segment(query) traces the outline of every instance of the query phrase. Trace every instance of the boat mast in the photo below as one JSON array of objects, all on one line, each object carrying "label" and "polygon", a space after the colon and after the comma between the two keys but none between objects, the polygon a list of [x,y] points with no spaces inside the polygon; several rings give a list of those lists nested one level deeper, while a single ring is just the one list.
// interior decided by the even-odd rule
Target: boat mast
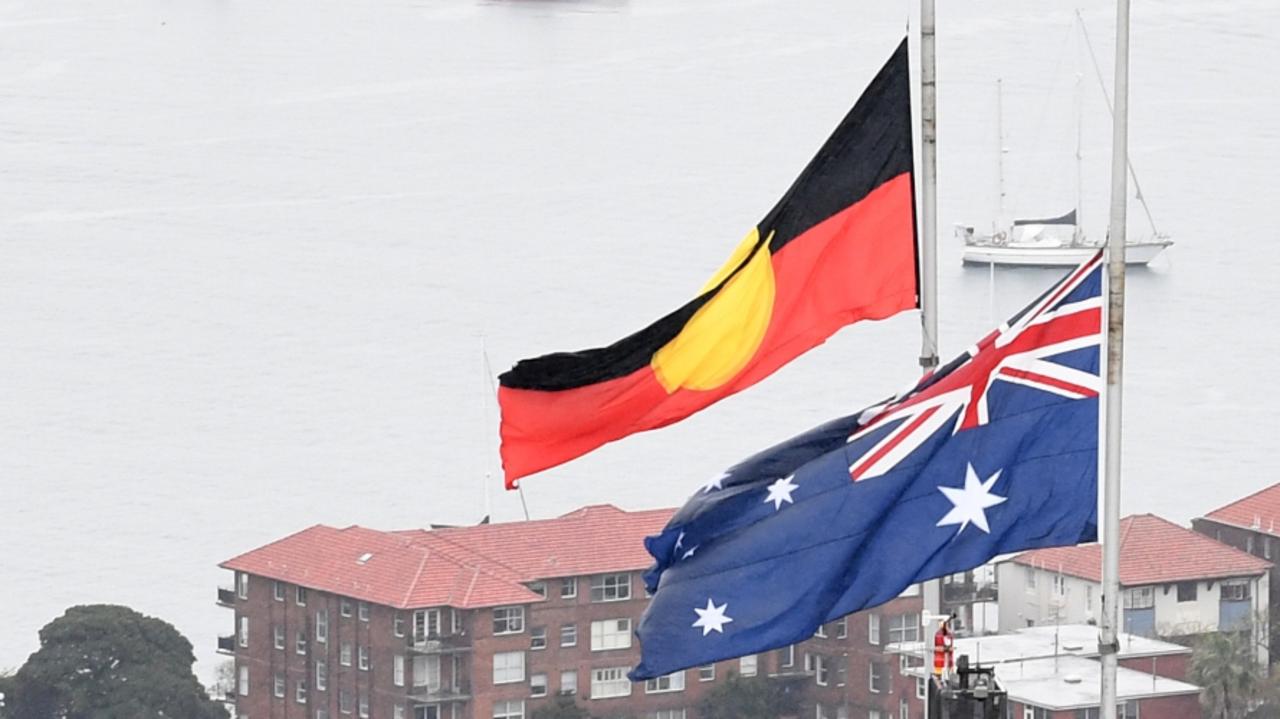
[{"label": "boat mast", "polygon": [[1003,127],[1003,99],[1002,78],[997,78],[997,95],[996,99],[997,109],[997,123],[996,121],[998,139],[997,152],[998,168],[998,211],[996,216],[997,230],[1004,225],[1006,190],[1005,191],[1004,168],[1005,141]]},{"label": "boat mast", "polygon": [[921,235],[920,242],[921,272],[922,346],[919,362],[923,369],[930,370],[938,365],[937,270],[936,185],[937,174],[936,161],[936,77],[934,0],[921,0],[921,154],[923,169],[921,188]]},{"label": "boat mast", "polygon": [[1074,244],[1079,244],[1083,238],[1083,214],[1082,210],[1083,200],[1083,174],[1082,135],[1083,113],[1082,75],[1077,71],[1075,89],[1076,128],[1076,145],[1075,149],[1076,171],[1076,219],[1073,240]]},{"label": "boat mast", "polygon": [[1128,160],[1127,143],[1129,59],[1129,0],[1117,0],[1115,91],[1111,180],[1111,204],[1107,256],[1108,284],[1107,325],[1105,447],[1103,542],[1103,612],[1099,650],[1102,661],[1101,692],[1101,718],[1116,719],[1118,638],[1120,596],[1119,569],[1120,549],[1119,540],[1123,347]]}]

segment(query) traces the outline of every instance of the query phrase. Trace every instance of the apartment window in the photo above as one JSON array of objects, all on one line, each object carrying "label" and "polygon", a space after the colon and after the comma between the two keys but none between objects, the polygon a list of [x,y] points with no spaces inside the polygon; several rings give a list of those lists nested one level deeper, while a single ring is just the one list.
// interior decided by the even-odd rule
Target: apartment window
[{"label": "apartment window", "polygon": [[296,682],[295,689],[295,702],[299,704],[306,704],[307,700],[307,689],[305,680],[300,680]]},{"label": "apartment window", "polygon": [[498,635],[518,633],[522,632],[524,628],[524,607],[514,606],[516,607],[501,607],[493,609],[493,634]]},{"label": "apartment window", "polygon": [[342,714],[352,714],[354,707],[354,702],[350,691],[345,689],[339,689],[339,709]]},{"label": "apartment window", "polygon": [[920,622],[918,613],[910,613],[901,615],[891,616],[890,621],[889,634],[888,639],[890,643],[906,642],[919,640]]},{"label": "apartment window", "polygon": [[1052,578],[1052,591],[1054,595],[1060,597],[1066,595],[1065,580],[1064,575],[1056,574]]},{"label": "apartment window", "polygon": [[591,622],[591,651],[600,651],[630,648],[632,635],[631,630],[631,620],[627,618]]},{"label": "apartment window", "polygon": [[536,650],[544,649],[547,645],[546,627],[535,627],[530,629],[531,645],[531,649]]},{"label": "apartment window", "polygon": [[836,681],[836,686],[841,687],[845,686],[847,682],[848,661],[847,657],[835,657],[833,661],[835,669]]},{"label": "apartment window", "polygon": [[576,646],[577,642],[576,624],[566,624],[561,626],[560,631],[560,646],[565,647],[569,647]]},{"label": "apartment window", "polygon": [[403,613],[395,613],[393,620],[393,634],[397,637],[405,637],[405,621]]},{"label": "apartment window", "polygon": [[716,672],[714,663],[710,664],[704,665],[698,668],[699,676],[699,681],[705,682],[708,681],[713,681],[715,678]]},{"label": "apartment window", "polygon": [[248,696],[249,690],[249,670],[248,666],[243,665],[238,668],[238,681],[237,685],[239,696]]},{"label": "apartment window", "polygon": [[926,697],[928,685],[927,684],[927,679],[923,677],[916,677],[916,697],[922,700]]},{"label": "apartment window", "polygon": [[753,655],[742,656],[740,659],[740,675],[744,677],[756,676],[758,669],[758,655]]},{"label": "apartment window", "polygon": [[399,687],[405,686],[405,657],[402,655],[395,655],[393,658],[393,685]]},{"label": "apartment window", "polygon": [[1050,715],[1049,711],[1043,708],[1037,707],[1025,706],[1023,715],[1024,719],[1050,719]]},{"label": "apartment window", "polygon": [[328,630],[328,614],[327,609],[316,611],[315,638],[317,642],[323,643],[327,642]]},{"label": "apartment window", "polygon": [[369,716],[369,700],[367,692],[360,692],[358,700],[359,704],[358,715],[363,719],[367,719]]},{"label": "apartment window", "polygon": [[869,664],[869,690],[873,693],[880,693],[886,690],[886,672],[883,663],[874,661]]},{"label": "apartment window", "polygon": [[1245,581],[1222,582],[1221,587],[1220,601],[1245,601],[1251,599],[1251,595],[1249,583]]},{"label": "apartment window", "polygon": [[352,644],[345,642],[341,644],[340,651],[340,664],[343,666],[351,666],[352,662]]},{"label": "apartment window", "polygon": [[868,642],[874,645],[879,645],[880,641],[881,617],[877,614],[870,614],[868,617]]},{"label": "apartment window", "polygon": [[295,652],[299,655],[305,655],[307,650],[307,645],[306,634],[300,630],[296,633],[295,644]]},{"label": "apartment window", "polygon": [[814,634],[814,637],[819,638],[827,638],[828,636],[826,625],[822,623],[817,629]]},{"label": "apartment window", "polygon": [[493,719],[524,719],[524,704],[523,700],[496,701],[493,706]]},{"label": "apartment window", "polygon": [[560,589],[560,597],[563,599],[571,599],[577,597],[578,586],[578,581],[576,577],[561,578]]},{"label": "apartment window", "polygon": [[1025,589],[1029,592],[1034,591],[1037,587],[1037,572],[1034,568],[1024,567]]},{"label": "apartment window", "polygon": [[674,673],[652,679],[645,681],[645,693],[661,693],[668,692],[683,691],[685,687],[685,675],[684,671],[679,671]]},{"label": "apartment window", "polygon": [[[1124,592],[1123,609],[1141,609],[1152,608],[1154,605],[1154,592],[1153,587],[1138,587]],[[1223,587],[1225,591],[1225,585]]]},{"label": "apartment window", "polygon": [[795,645],[789,645],[778,650],[779,660],[779,664],[781,668],[790,668],[795,666]]},{"label": "apartment window", "polygon": [[[426,687],[430,690],[437,690],[441,684],[441,666],[440,657],[435,655],[415,657],[413,663],[413,677],[412,681],[414,687]],[[454,669],[455,684],[460,674],[460,669],[455,662]]]},{"label": "apartment window", "polygon": [[499,684],[519,682],[523,682],[525,678],[525,655],[523,651],[516,651],[512,652],[502,652],[493,654],[493,684]]},{"label": "apartment window", "polygon": [[1193,581],[1188,582],[1179,582],[1177,585],[1177,602],[1188,602],[1195,601],[1197,597],[1197,593],[1198,583]]},{"label": "apartment window", "polygon": [[458,609],[450,609],[451,623],[451,630],[453,634],[459,634],[463,633],[463,615]]},{"label": "apartment window", "polygon": [[538,582],[534,582],[527,585],[530,590],[544,599],[547,599],[547,588],[545,582],[540,581]]},{"label": "apartment window", "polygon": [[285,585],[278,581],[272,581],[273,589],[273,600],[283,602],[285,598]]},{"label": "apartment window", "polygon": [[249,575],[239,571],[236,576],[237,578],[237,596],[241,599],[248,599],[248,591]]},{"label": "apartment window", "polygon": [[295,586],[295,603],[299,606],[305,606],[307,602],[307,588],[300,586]]},{"label": "apartment window", "polygon": [[414,636],[416,641],[421,641],[441,635],[441,610],[434,609],[416,610],[414,614]]},{"label": "apartment window", "polygon": [[349,599],[343,598],[340,601],[340,615],[343,617],[351,617],[353,613],[353,607],[352,603]]},{"label": "apartment window", "polygon": [[248,647],[249,625],[249,618],[246,616],[241,616],[239,620],[238,641],[240,647]]},{"label": "apartment window", "polygon": [[325,691],[327,688],[327,662],[318,659],[315,663],[315,685],[317,691]]},{"label": "apartment window", "polygon": [[273,645],[274,649],[281,650],[285,649],[286,635],[285,628],[279,625],[273,625]]},{"label": "apartment window", "polygon": [[1139,702],[1123,702],[1117,705],[1117,719],[1140,719],[1139,714]]},{"label": "apartment window", "polygon": [[358,668],[363,671],[369,670],[370,662],[369,651],[369,647],[364,645],[358,646]]},{"label": "apartment window", "polygon": [[899,711],[898,715],[899,719],[909,719],[909,702],[905,699],[900,699],[899,704]]},{"label": "apartment window", "polygon": [[278,698],[283,698],[285,695],[285,677],[281,674],[275,674],[273,677],[273,695]]},{"label": "apartment window", "polygon": [[839,619],[836,623],[836,638],[847,638],[848,634],[848,616]]},{"label": "apartment window", "polygon": [[827,686],[829,682],[829,663],[827,657],[820,655],[813,655],[813,670],[815,678],[815,683],[819,686]]},{"label": "apartment window", "polygon": [[358,603],[358,620],[364,622],[368,622],[370,618],[370,605],[366,602],[362,601]]},{"label": "apartment window", "polygon": [[530,681],[530,693],[532,697],[541,697],[546,696],[548,692],[547,677],[545,673],[531,674]]},{"label": "apartment window", "polygon": [[631,579],[630,574],[618,574],[598,575],[591,577],[591,602],[605,602],[626,600],[631,598]]},{"label": "apartment window", "polygon": [[578,676],[576,671],[562,671],[560,677],[560,694],[565,695],[573,695],[577,693],[577,680]]},{"label": "apartment window", "polygon": [[591,699],[629,696],[631,692],[631,683],[627,677],[628,667],[612,667],[592,670]]},{"label": "apartment window", "polygon": [[[419,706],[415,708],[414,719],[443,719],[439,705],[429,705],[427,706]],[[458,716],[456,706],[453,710],[455,719]]]}]

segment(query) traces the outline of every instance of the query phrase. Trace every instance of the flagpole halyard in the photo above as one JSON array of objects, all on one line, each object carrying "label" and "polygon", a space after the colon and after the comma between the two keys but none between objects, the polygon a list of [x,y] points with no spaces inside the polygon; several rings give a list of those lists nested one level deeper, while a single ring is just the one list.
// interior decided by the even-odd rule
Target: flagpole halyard
[{"label": "flagpole halyard", "polygon": [[1099,649],[1102,661],[1100,714],[1103,719],[1115,719],[1117,710],[1118,627],[1120,615],[1119,563],[1120,559],[1120,502],[1121,438],[1126,227],[1127,215],[1127,143],[1129,32],[1129,0],[1117,0],[1115,83],[1115,105],[1113,127],[1111,206],[1107,255],[1108,278],[1105,435],[1103,557],[1103,611]]},{"label": "flagpole halyard", "polygon": [[921,0],[921,70],[921,159],[923,164],[921,187],[921,225],[920,230],[922,341],[920,364],[923,369],[930,370],[939,364],[938,341],[937,290],[937,230],[936,207],[937,159],[937,120],[935,32],[935,0]]}]

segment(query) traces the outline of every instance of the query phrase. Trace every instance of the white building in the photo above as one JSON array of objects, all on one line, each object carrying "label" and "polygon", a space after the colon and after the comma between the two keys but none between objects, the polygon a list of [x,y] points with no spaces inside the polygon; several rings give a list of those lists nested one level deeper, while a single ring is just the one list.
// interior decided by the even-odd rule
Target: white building
[{"label": "white building", "polygon": [[[1129,516],[1121,521],[1120,579],[1123,605],[1122,630],[1136,635],[1173,637],[1215,631],[1250,631],[1259,649],[1258,660],[1265,665],[1269,594],[1267,575],[1271,563],[1150,514]],[[1101,612],[1101,546],[1093,544],[1027,551],[998,565],[1000,631],[1032,626],[1096,622]]]}]

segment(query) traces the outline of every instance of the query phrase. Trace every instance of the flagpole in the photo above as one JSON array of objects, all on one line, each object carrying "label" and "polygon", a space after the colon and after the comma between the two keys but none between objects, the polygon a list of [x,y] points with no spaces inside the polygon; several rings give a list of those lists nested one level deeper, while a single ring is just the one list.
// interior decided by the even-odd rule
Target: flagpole
[{"label": "flagpole", "polygon": [[921,279],[922,343],[920,366],[927,371],[937,366],[939,362],[937,342],[938,332],[937,303],[937,238],[936,205],[937,155],[935,25],[935,0],[921,0],[921,156],[923,167],[921,187],[921,236],[920,241]]},{"label": "flagpole", "polygon": [[1120,597],[1119,566],[1121,435],[1126,223],[1127,219],[1127,144],[1129,57],[1129,0],[1117,0],[1115,80],[1115,108],[1113,118],[1111,201],[1107,258],[1108,277],[1107,376],[1106,388],[1103,556],[1103,612],[1100,645],[1102,664],[1100,715],[1104,719],[1116,719],[1118,633]]}]

